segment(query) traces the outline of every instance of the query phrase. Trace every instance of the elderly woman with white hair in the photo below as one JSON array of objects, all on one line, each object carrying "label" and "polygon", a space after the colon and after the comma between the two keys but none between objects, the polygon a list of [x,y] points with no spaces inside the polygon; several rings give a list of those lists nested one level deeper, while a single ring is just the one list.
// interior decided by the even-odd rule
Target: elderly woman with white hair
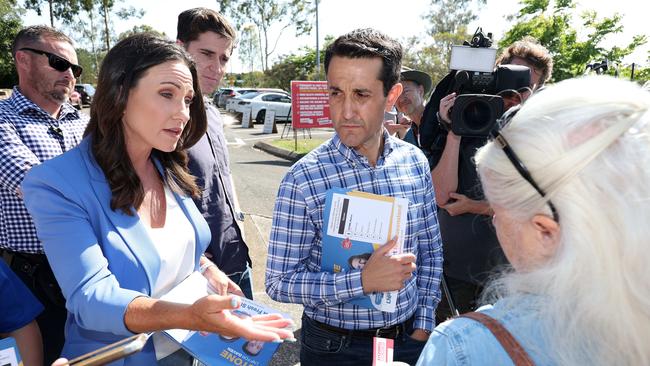
[{"label": "elderly woman with white hair", "polygon": [[[475,313],[450,320],[438,326],[431,336],[417,365],[497,365],[518,364],[555,365],[650,365],[650,188],[650,94],[634,83],[601,76],[594,76],[560,82],[533,96],[514,116],[509,115],[494,134],[494,140],[479,150],[476,160],[484,191],[494,211],[493,221],[501,245],[513,268],[492,282],[485,295],[496,303],[481,308]],[[486,320],[496,324],[494,332],[481,322]],[[510,342],[501,343],[508,335],[512,336]]]}]

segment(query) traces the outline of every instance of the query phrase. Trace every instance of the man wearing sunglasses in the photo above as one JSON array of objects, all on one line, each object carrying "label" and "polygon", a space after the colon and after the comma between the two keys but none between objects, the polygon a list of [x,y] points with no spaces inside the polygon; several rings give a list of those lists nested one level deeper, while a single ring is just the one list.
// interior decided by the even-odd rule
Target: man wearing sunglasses
[{"label": "man wearing sunglasses", "polygon": [[[480,189],[480,183],[473,160],[476,150],[487,142],[487,138],[458,136],[442,127],[436,129],[430,151],[430,162],[432,166],[432,178],[439,207],[439,219],[444,251],[444,275],[455,306],[460,313],[472,311],[476,308],[483,284],[490,272],[507,262],[490,223],[492,212]],[[543,85],[550,77],[552,69],[552,59],[547,49],[531,38],[526,38],[511,45],[497,58],[496,65],[520,65],[530,68],[530,85],[511,93],[498,93],[503,97],[505,110],[522,103],[533,91]],[[442,97],[433,112],[438,111],[439,122],[448,126],[451,124],[450,111],[456,99],[456,92]],[[447,299],[443,299],[437,311],[437,321],[440,322],[453,315]]]},{"label": "man wearing sunglasses", "polygon": [[24,205],[19,187],[27,171],[35,165],[59,155],[75,146],[80,142],[88,120],[67,102],[74,87],[77,78],[81,75],[82,69],[78,64],[76,53],[71,39],[57,30],[46,26],[30,26],[19,31],[12,44],[12,51],[19,81],[12,91],[11,97],[0,102],[0,251],[4,259],[43,305],[45,309],[37,319],[43,338],[45,364],[51,364],[60,354],[64,338],[63,332],[66,316],[65,301],[50,268],[30,217]]}]

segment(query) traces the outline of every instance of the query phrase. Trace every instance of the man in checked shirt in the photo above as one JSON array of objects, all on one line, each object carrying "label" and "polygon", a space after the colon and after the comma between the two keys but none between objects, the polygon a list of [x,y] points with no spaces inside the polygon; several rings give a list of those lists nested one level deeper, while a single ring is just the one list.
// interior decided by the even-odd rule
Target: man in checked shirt
[{"label": "man in checked shirt", "polygon": [[[401,65],[402,47],[398,42],[372,29],[360,29],[339,37],[326,51],[325,64],[329,93],[330,113],[336,132],[334,137],[311,152],[291,168],[280,185],[273,217],[266,272],[266,291],[276,301],[303,304],[300,362],[304,365],[372,365],[373,337],[394,338],[394,359],[414,365],[434,325],[435,309],[440,298],[439,287],[442,268],[442,255],[434,195],[427,160],[417,147],[389,135],[383,126],[384,112],[390,110],[402,91],[402,85],[398,83]],[[323,216],[326,191],[334,186],[388,196],[403,197],[409,200],[408,219],[403,255],[385,256],[395,243],[393,239],[373,252],[363,268],[334,274],[321,271]],[[396,313],[383,312],[350,304],[350,300],[375,292],[383,292],[398,290]]]},{"label": "man in checked shirt", "polygon": [[57,30],[46,26],[30,26],[21,30],[14,39],[12,52],[19,79],[18,86],[14,87],[11,97],[0,102],[0,250],[4,259],[43,305],[45,309],[37,319],[43,337],[45,363],[49,365],[60,353],[64,339],[63,331],[66,318],[65,301],[50,268],[38,238],[32,221],[24,205],[19,187],[27,171],[35,165],[61,154],[75,146],[81,141],[88,120],[67,102],[82,69],[77,64],[77,56],[71,39]]}]

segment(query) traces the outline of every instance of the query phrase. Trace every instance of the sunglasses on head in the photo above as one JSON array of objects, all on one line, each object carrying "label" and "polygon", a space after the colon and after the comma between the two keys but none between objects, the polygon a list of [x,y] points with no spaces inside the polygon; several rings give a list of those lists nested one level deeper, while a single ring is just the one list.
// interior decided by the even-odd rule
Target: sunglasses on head
[{"label": "sunglasses on head", "polygon": [[25,47],[20,49],[20,51],[29,51],[37,54],[44,55],[48,57],[49,66],[53,68],[58,71],[63,72],[70,68],[72,70],[74,77],[79,77],[82,73],[83,70],[81,66],[70,63],[69,61],[61,57],[51,53],[44,51],[31,48]]},{"label": "sunglasses on head", "polygon": [[[520,109],[521,105],[518,105],[508,110],[498,121],[494,129],[491,133],[491,138],[504,152],[509,160],[521,176],[525,180],[544,198],[546,198],[546,194],[535,181],[529,171],[500,132],[512,119]],[[554,221],[559,222],[559,215],[555,207],[551,201],[547,199],[547,203],[552,213]]]}]

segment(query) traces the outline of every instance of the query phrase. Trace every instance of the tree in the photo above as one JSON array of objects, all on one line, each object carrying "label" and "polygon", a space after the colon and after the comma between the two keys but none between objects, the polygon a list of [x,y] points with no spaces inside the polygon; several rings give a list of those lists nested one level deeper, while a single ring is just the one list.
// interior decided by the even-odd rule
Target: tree
[{"label": "tree", "polygon": [[[263,41],[262,50],[264,71],[268,69],[269,57],[274,52],[281,35],[285,29],[293,25],[296,30],[296,35],[300,35],[310,32],[312,27],[311,17],[315,10],[308,1],[301,0],[222,0],[217,2],[221,7],[221,11],[234,20],[238,28],[242,28],[246,23],[253,22],[262,33],[261,41]],[[271,48],[270,44],[270,36],[271,28],[277,24],[281,27]]]},{"label": "tree", "polygon": [[262,55],[260,49],[260,41],[257,29],[253,24],[249,24],[241,29],[239,38],[238,47],[239,57],[243,65],[248,65],[251,72],[255,70],[255,65],[262,65],[256,62]]},{"label": "tree", "polygon": [[132,35],[140,33],[151,33],[158,36],[165,38],[166,36],[165,32],[161,32],[148,25],[139,25],[135,26],[131,29],[121,33],[118,37],[118,41],[126,38]]},{"label": "tree", "polygon": [[11,50],[13,40],[22,27],[21,17],[25,11],[16,7],[16,1],[8,0],[0,0],[0,87],[5,88],[9,88],[17,84],[18,78],[14,65],[13,56]]},{"label": "tree", "polygon": [[76,51],[79,65],[83,67],[83,71],[82,75],[78,78],[77,83],[85,83],[96,84],[99,68],[96,63],[96,54],[88,50],[81,48],[77,48]]},{"label": "tree", "polygon": [[98,9],[102,19],[104,27],[103,38],[106,50],[110,49],[111,43],[114,38],[112,31],[112,26],[111,15],[114,14],[120,19],[125,20],[132,17],[141,18],[144,14],[144,9],[137,9],[132,6],[124,8],[116,9],[116,5],[124,1],[125,0],[90,0],[93,1],[97,1]]},{"label": "tree", "polygon": [[[268,87],[280,88],[286,90],[290,90],[290,82],[293,80],[319,80],[319,77],[315,69],[316,65],[316,52],[314,48],[305,47],[301,50],[305,53],[301,55],[292,54],[282,57],[282,60],[274,64],[270,70],[265,71],[265,80]],[[322,60],[325,55],[325,50],[320,50]],[[330,36],[330,43],[332,39]]]},{"label": "tree", "polygon": [[[630,43],[621,47],[617,46],[606,49],[601,44],[608,35],[622,31],[621,16],[617,14],[599,19],[594,11],[588,11],[580,15],[582,25],[587,31],[586,40],[579,40],[576,30],[571,26],[572,20],[572,11],[576,8],[573,0],[554,1],[554,8],[549,9],[549,2],[541,0],[521,0],[522,9],[516,14],[508,18],[518,20],[499,42],[499,47],[504,47],[526,36],[533,36],[551,52],[554,61],[553,80],[558,81],[583,74],[587,64],[597,60],[607,59],[613,64],[619,64],[624,57],[630,54],[639,46],[644,44],[648,41],[647,36],[641,35],[634,36]],[[610,73],[614,73],[613,68]]]},{"label": "tree", "polygon": [[467,24],[478,18],[471,8],[474,3],[480,5],[485,4],[486,0],[431,0],[430,11],[421,17],[431,22],[427,32],[429,39],[421,40],[416,37],[412,37],[404,41],[405,54],[402,64],[428,73],[436,83],[449,72],[449,59],[452,45],[460,45],[474,33],[468,34]]},{"label": "tree", "polygon": [[47,5],[49,13],[50,23],[51,27],[55,27],[54,20],[56,19],[60,20],[63,24],[73,24],[76,20],[76,18],[80,11],[80,5],[79,0],[24,0],[24,5],[26,9],[33,10],[41,17],[43,8]]}]

